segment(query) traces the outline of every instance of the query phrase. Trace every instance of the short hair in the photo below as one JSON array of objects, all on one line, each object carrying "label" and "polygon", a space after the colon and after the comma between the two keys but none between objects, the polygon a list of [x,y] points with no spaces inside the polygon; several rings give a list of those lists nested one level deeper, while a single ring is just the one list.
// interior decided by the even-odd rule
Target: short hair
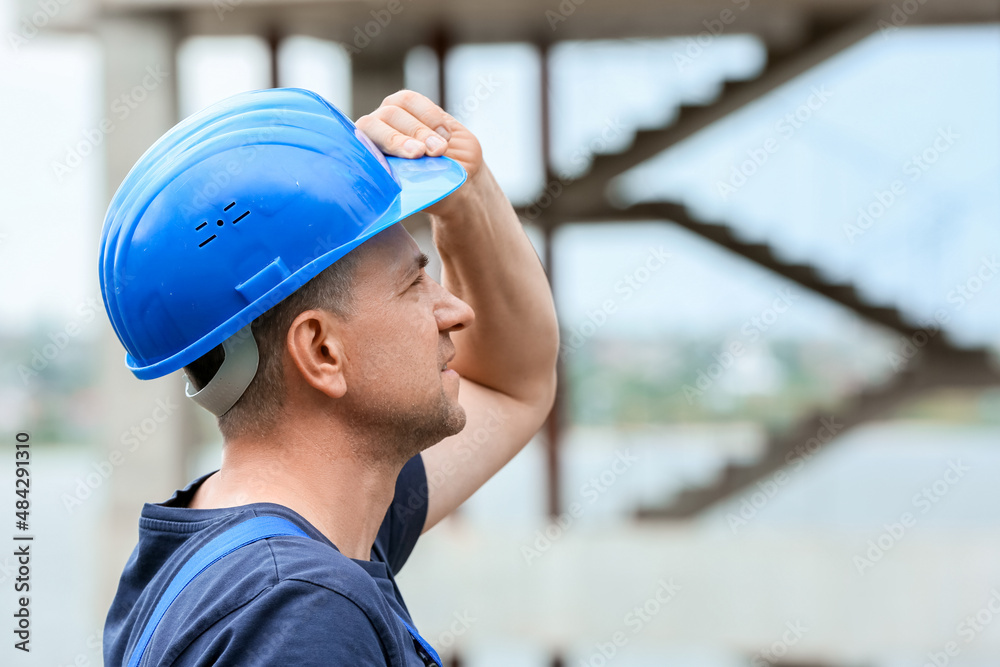
[{"label": "short hair", "polygon": [[[353,292],[354,278],[360,255],[352,250],[252,322],[251,328],[258,350],[259,360],[257,372],[243,394],[228,412],[218,418],[218,426],[225,440],[245,436],[264,437],[276,423],[285,400],[286,392],[284,380],[283,354],[287,333],[293,320],[304,311],[318,309],[330,312],[346,321],[357,313]],[[225,358],[221,344],[184,368],[196,390],[208,384]]]}]

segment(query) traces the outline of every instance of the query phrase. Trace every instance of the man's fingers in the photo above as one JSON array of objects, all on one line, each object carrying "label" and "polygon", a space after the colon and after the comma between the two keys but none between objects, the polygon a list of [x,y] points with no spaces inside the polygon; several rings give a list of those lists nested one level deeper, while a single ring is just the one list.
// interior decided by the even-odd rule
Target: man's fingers
[{"label": "man's fingers", "polygon": [[423,143],[426,147],[428,155],[438,156],[443,155],[447,148],[447,141],[430,127],[412,115],[409,111],[397,106],[389,105],[383,105],[373,114],[393,128]]},{"label": "man's fingers", "polygon": [[368,136],[372,141],[383,153],[397,157],[414,158],[422,156],[426,153],[426,146],[421,142],[407,135],[396,130],[385,122],[372,114],[358,119],[356,126]]},{"label": "man's fingers", "polygon": [[401,157],[418,157],[422,155],[440,156],[444,154],[448,147],[447,141],[402,108],[391,106],[383,106],[367,116],[363,117],[356,123],[383,152]]},{"label": "man's fingers", "polygon": [[453,118],[437,105],[422,94],[409,90],[401,90],[390,95],[383,101],[382,106],[394,106],[404,109],[426,126],[439,133],[446,139],[450,138],[450,128],[452,123],[456,122]]}]

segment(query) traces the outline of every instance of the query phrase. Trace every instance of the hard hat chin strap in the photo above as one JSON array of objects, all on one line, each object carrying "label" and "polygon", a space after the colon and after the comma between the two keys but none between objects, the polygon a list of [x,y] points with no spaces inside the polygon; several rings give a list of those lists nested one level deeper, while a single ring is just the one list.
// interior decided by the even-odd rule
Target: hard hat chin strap
[{"label": "hard hat chin strap", "polygon": [[258,349],[249,324],[222,343],[224,354],[224,359],[220,367],[208,384],[196,391],[187,377],[186,396],[219,418],[230,410],[243,394],[255,376],[259,362]]}]

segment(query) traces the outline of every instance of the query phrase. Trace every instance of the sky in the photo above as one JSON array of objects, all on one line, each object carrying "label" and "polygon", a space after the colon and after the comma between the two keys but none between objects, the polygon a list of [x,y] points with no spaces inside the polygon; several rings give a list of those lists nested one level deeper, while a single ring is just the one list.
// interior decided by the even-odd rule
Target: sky
[{"label": "sky", "polygon": [[[990,272],[990,258],[1000,251],[1000,38],[996,26],[901,30],[885,37],[878,34],[620,178],[614,192],[626,202],[660,197],[684,202],[698,217],[732,225],[744,238],[771,243],[786,259],[815,263],[832,279],[853,281],[873,301],[897,305],[918,323],[940,308],[948,309],[950,335],[967,345],[998,343],[1000,280],[975,279]],[[101,144],[66,175],[52,171],[110,112],[101,108],[101,52],[91,37],[41,35],[16,50],[6,43],[0,49],[0,145],[3,149],[0,207],[0,279],[8,288],[0,302],[0,329],[21,331],[38,321],[69,322],[99,293],[95,275],[97,240],[109,190],[103,176]],[[564,227],[557,235],[553,284],[564,328],[577,328],[612,301],[601,336],[725,336],[767,309],[782,291],[793,290],[796,306],[769,331],[776,338],[836,339],[871,331],[853,315],[672,225],[653,223]],[[558,175],[577,177],[592,153],[625,149],[636,128],[663,126],[683,103],[709,103],[723,80],[753,78],[766,56],[754,38],[738,36],[718,39],[695,60],[680,66],[674,58],[684,39],[559,44],[552,56],[553,161]],[[517,44],[458,48],[447,59],[450,110],[481,138],[488,163],[515,204],[529,203],[543,188],[538,115],[540,63],[532,47]],[[181,110],[185,115],[229,94],[266,85],[267,51],[258,39],[192,40],[182,46],[178,59]],[[338,45],[297,37],[282,46],[281,83],[314,88],[342,108],[351,109],[347,56]],[[859,234],[847,228],[898,181],[903,187],[885,212]],[[412,54],[407,73],[410,86],[434,93],[427,52]],[[764,146],[772,147],[765,163],[727,192],[721,185]],[[912,158],[930,149],[937,152],[934,163],[914,177]],[[956,297],[960,286],[980,287],[969,299]],[[789,113],[801,115],[794,128],[780,123]],[[630,275],[639,287],[622,289]]]}]

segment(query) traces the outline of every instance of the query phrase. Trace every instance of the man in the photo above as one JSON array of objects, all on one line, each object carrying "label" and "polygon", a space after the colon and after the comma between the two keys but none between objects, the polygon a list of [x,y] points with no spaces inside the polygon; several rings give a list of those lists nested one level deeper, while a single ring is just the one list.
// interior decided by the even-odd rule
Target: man
[{"label": "man", "polygon": [[[511,206],[485,164],[477,139],[455,119],[420,94],[400,90],[354,125],[330,104],[306,90],[280,89],[237,95],[197,114],[171,130],[138,161],[111,203],[101,239],[101,282],[109,317],[128,352],[127,365],[142,379],[185,368],[189,396],[217,415],[224,442],[221,469],[197,479],[164,503],[144,505],[137,547],[128,561],[105,625],[105,665],[437,665],[436,654],[416,630],[394,579],[420,535],[450,513],[513,457],[542,425],[553,403],[559,331],[544,270]],[[426,258],[398,221],[426,206],[442,265],[441,285],[425,274]],[[292,523],[294,532],[274,533],[205,560],[205,554],[252,518]]]}]

